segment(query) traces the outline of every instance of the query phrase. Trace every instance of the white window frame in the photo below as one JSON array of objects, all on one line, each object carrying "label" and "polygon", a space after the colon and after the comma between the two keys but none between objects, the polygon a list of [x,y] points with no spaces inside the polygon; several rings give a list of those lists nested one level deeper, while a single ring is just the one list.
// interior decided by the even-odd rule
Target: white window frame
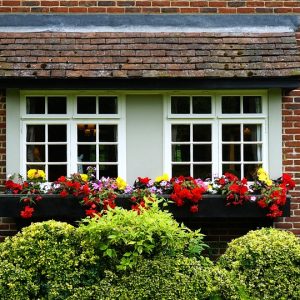
[{"label": "white window frame", "polygon": [[[118,145],[118,160],[117,164],[118,168],[118,175],[126,179],[126,123],[125,116],[126,114],[125,99],[124,95],[119,95],[115,93],[94,91],[69,91],[65,92],[59,91],[45,90],[47,91],[20,91],[20,125],[21,141],[20,158],[20,174],[26,177],[26,145],[26,124],[67,124],[67,175],[77,173],[77,128],[76,124],[81,123],[90,124],[114,124],[118,125],[117,145]],[[102,96],[116,96],[118,99],[118,110],[117,114],[107,114],[103,115],[97,114],[90,115],[84,114],[77,114],[76,109],[76,96],[93,96],[97,97]],[[54,96],[61,96],[67,98],[67,114],[46,114],[41,115],[37,114],[26,114],[26,98],[31,96],[39,96],[43,97]],[[45,165],[49,165],[49,163],[46,159]]]}]

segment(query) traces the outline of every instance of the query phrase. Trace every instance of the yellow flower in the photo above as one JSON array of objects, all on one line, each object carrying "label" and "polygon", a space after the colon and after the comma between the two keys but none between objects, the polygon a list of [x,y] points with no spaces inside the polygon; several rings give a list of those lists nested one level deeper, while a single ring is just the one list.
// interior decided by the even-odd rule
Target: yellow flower
[{"label": "yellow flower", "polygon": [[40,178],[44,180],[46,179],[46,175],[44,171],[42,170],[37,170],[36,178]]},{"label": "yellow flower", "polygon": [[29,170],[28,170],[27,174],[27,178],[31,180],[38,179],[46,180],[44,179],[46,179],[46,175],[44,171],[42,170],[35,169],[31,169]]},{"label": "yellow flower", "polygon": [[169,178],[168,174],[165,173],[161,176],[156,177],[155,182],[168,181],[169,179]]},{"label": "yellow flower", "polygon": [[127,184],[121,177],[117,177],[116,179],[116,183],[119,190],[124,190],[126,188]]},{"label": "yellow flower", "polygon": [[86,182],[87,180],[88,182],[88,175],[86,174],[80,174],[81,179]]},{"label": "yellow flower", "polygon": [[37,171],[36,169],[32,169],[28,170],[27,174],[27,178],[31,180],[34,179],[35,179],[35,175]]},{"label": "yellow flower", "polygon": [[270,186],[273,184],[273,181],[269,179],[267,181],[266,179],[266,183],[269,187]]},{"label": "yellow flower", "polygon": [[258,177],[259,180],[263,182],[266,182],[268,179],[267,175],[265,173],[261,173]]}]

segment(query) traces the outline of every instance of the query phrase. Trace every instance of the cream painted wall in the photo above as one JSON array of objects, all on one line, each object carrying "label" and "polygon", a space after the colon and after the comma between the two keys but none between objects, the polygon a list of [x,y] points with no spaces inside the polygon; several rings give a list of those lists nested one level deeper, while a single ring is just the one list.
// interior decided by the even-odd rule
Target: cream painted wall
[{"label": "cream painted wall", "polygon": [[131,184],[138,176],[143,177],[147,176],[153,179],[163,173],[163,99],[162,95],[126,95],[126,121],[127,144],[126,148],[127,158],[127,174],[126,178],[128,183]]}]

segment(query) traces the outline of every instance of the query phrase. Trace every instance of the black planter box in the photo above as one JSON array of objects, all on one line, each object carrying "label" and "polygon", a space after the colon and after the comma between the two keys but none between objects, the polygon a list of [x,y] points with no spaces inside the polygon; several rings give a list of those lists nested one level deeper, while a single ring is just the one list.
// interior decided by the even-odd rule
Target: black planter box
[{"label": "black planter box", "polygon": [[[235,205],[226,206],[225,198],[220,195],[204,195],[202,200],[199,203],[199,213],[191,213],[189,210],[189,206],[178,207],[174,204],[170,203],[165,210],[169,210],[174,216],[175,218],[184,219],[188,219],[227,218],[234,218],[238,219],[247,218],[266,218],[267,210],[260,208],[255,202],[249,201],[243,205],[233,206]],[[78,220],[85,217],[85,209],[80,203],[81,198],[70,196],[62,198],[58,195],[42,195],[43,199],[34,206],[35,211],[34,211],[32,220],[36,219],[55,219],[59,220],[64,219],[69,219]],[[20,211],[24,208],[24,204],[19,201],[22,195],[4,194],[0,194],[0,217],[5,217],[20,218]],[[132,204],[129,199],[129,196],[119,196],[116,200],[117,205],[130,210]],[[286,204],[283,208],[283,216],[290,216],[290,197],[288,197]]]}]

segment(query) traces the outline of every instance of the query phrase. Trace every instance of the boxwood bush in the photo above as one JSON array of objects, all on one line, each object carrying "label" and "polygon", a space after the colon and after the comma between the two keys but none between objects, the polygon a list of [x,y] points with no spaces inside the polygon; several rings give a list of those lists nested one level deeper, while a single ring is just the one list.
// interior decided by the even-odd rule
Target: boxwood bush
[{"label": "boxwood bush", "polygon": [[223,256],[219,259],[218,264],[222,267],[231,272],[237,281],[241,282],[244,287],[244,291],[249,295],[250,299],[300,299],[300,246],[299,239],[291,233],[270,228],[265,228],[257,231],[251,231],[247,234],[230,242],[228,248]]}]

